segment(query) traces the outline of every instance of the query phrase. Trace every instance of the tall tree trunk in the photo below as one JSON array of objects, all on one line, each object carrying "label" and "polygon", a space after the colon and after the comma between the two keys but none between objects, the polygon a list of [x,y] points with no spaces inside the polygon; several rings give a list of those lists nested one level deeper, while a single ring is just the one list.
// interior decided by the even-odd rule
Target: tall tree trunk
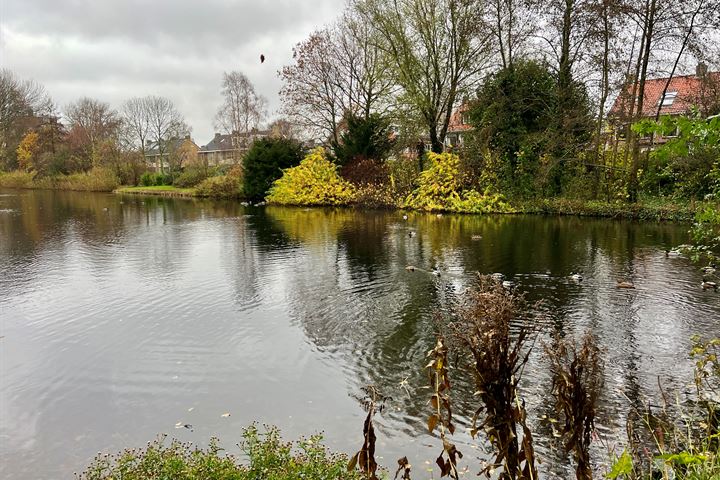
[{"label": "tall tree trunk", "polygon": [[606,164],[605,145],[602,137],[603,127],[605,123],[605,105],[609,92],[609,40],[610,36],[608,0],[603,0],[602,5],[602,20],[603,28],[602,32],[603,40],[603,47],[602,68],[601,91],[597,123],[595,153],[595,178],[593,190],[593,198],[597,198],[599,189],[600,179],[600,172],[598,167],[601,163],[607,173]]},{"label": "tall tree trunk", "polygon": [[[647,76],[647,72],[653,37],[656,9],[656,0],[650,0],[646,14],[646,19],[644,31],[645,39],[644,50],[642,64],[638,86],[638,104],[636,116],[638,120],[643,116],[645,85]],[[628,193],[630,203],[636,203],[638,199],[638,193],[639,189],[638,180],[638,174],[640,162],[640,146],[635,135],[635,140],[632,146],[632,162],[630,179]]]}]

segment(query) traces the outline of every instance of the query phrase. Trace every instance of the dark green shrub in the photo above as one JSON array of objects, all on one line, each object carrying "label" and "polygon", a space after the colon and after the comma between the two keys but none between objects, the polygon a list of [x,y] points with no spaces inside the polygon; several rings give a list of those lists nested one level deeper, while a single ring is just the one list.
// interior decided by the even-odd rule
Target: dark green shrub
[{"label": "dark green shrub", "polygon": [[256,200],[264,198],[274,181],[282,177],[284,169],[297,166],[305,155],[304,146],[295,140],[280,138],[266,138],[255,141],[244,160],[244,193],[246,198]]},{"label": "dark green shrub", "polygon": [[339,142],[334,142],[332,146],[338,164],[345,165],[362,160],[382,161],[386,158],[393,146],[390,133],[388,121],[377,114],[371,114],[368,118],[352,115],[346,116],[347,128],[342,134]]},{"label": "dark green shrub", "polygon": [[576,82],[571,85],[573,111],[571,116],[566,110],[568,101],[562,102],[559,96],[558,79],[547,65],[534,61],[520,61],[487,77],[478,91],[477,99],[472,102],[468,113],[470,122],[475,128],[468,141],[468,163],[478,169],[492,167],[491,175],[497,178],[502,192],[521,197],[532,197],[538,194],[559,194],[561,186],[575,173],[568,170],[565,158],[575,158],[582,145],[587,141],[588,115],[589,108],[586,94],[581,84]]},{"label": "dark green shrub", "polygon": [[153,186],[155,183],[154,174],[150,172],[146,172],[141,175],[139,183],[140,186]]},{"label": "dark green shrub", "polygon": [[170,175],[159,173],[146,172],[141,175],[140,180],[140,186],[155,186],[172,185],[172,178]]},{"label": "dark green shrub", "polygon": [[155,184],[156,186],[160,186],[171,185],[172,183],[172,176],[168,174],[158,173],[156,174],[155,175]]}]

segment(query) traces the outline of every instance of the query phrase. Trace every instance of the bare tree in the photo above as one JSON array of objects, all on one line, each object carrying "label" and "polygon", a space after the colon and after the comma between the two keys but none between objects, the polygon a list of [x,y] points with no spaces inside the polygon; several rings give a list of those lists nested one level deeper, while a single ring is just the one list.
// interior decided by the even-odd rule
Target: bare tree
[{"label": "bare tree", "polygon": [[239,132],[245,133],[250,132],[252,128],[257,128],[259,124],[266,116],[267,100],[262,96],[256,93],[255,88],[246,75],[238,71],[223,73],[222,89],[223,103],[216,115],[216,126],[228,133]]},{"label": "bare tree", "polygon": [[476,0],[399,0],[392,2],[377,0],[357,0],[356,7],[377,30],[383,39],[377,44],[393,62],[390,72],[396,82],[403,90],[398,101],[412,106],[422,117],[433,151],[441,153],[452,113],[457,102],[480,78],[481,72],[489,66],[491,55],[490,41],[491,37],[481,21],[483,12],[481,3]]},{"label": "bare tree", "polygon": [[367,119],[371,113],[386,113],[390,105],[389,99],[395,87],[392,77],[387,75],[387,58],[384,51],[380,48],[376,30],[371,27],[367,19],[353,10],[347,10],[336,24],[315,32],[294,48],[294,64],[285,67],[278,73],[284,84],[280,92],[284,111],[295,123],[304,127],[313,135],[331,143],[338,141],[343,119],[348,114],[357,115]]},{"label": "bare tree", "polygon": [[31,80],[20,80],[12,71],[5,69],[0,69],[0,163],[7,168],[15,168],[15,150],[25,132],[31,125],[30,119],[37,116],[54,114],[54,106],[52,101],[43,86]]},{"label": "bare tree", "polygon": [[529,40],[538,28],[537,16],[533,14],[529,0],[488,0],[485,15],[486,26],[494,38],[493,45],[499,55],[502,68],[511,68],[516,57],[522,56]]},{"label": "bare tree", "polygon": [[152,96],[148,96],[144,100],[148,116],[150,137],[157,146],[161,173],[164,173],[164,157],[167,153],[166,143],[173,138],[179,138],[189,133],[190,129],[184,120],[184,118],[170,99],[164,97]]},{"label": "bare tree", "polygon": [[147,98],[134,97],[126,101],[121,108],[125,137],[129,145],[134,145],[140,152],[145,159],[147,143],[151,133],[150,118],[149,110],[147,107]]},{"label": "bare tree", "polygon": [[336,140],[338,129],[343,114],[349,101],[344,96],[341,88],[338,88],[337,74],[331,57],[326,53],[332,50],[329,30],[325,29],[311,34],[309,38],[295,46],[293,50],[294,64],[283,68],[279,73],[283,83],[280,93],[284,112],[296,123],[303,126],[311,136],[318,138]]},{"label": "bare tree", "polygon": [[65,115],[69,123],[70,135],[79,141],[78,147],[82,150],[86,159],[94,166],[99,160],[97,157],[100,143],[110,140],[114,141],[117,137],[121,121],[117,112],[107,103],[94,99],[84,97],[65,107]]}]

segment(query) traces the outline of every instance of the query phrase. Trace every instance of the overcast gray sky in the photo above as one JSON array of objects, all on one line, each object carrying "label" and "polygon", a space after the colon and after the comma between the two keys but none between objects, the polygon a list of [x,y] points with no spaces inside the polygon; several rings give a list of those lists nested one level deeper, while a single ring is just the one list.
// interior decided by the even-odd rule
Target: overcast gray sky
[{"label": "overcast gray sky", "polygon": [[[0,0],[0,67],[12,69],[19,77],[35,79],[46,87],[61,110],[69,102],[85,95],[107,101],[116,108],[127,98],[152,94],[167,96],[175,102],[193,129],[193,137],[200,146],[206,144],[213,135],[213,117],[220,103],[220,84],[223,71],[238,70],[246,74],[260,93],[268,98],[271,116],[279,107],[278,91],[281,84],[275,72],[292,61],[292,47],[316,29],[330,22],[339,15],[345,2],[341,0],[148,0]],[[261,65],[259,59],[262,52],[267,60]]]}]

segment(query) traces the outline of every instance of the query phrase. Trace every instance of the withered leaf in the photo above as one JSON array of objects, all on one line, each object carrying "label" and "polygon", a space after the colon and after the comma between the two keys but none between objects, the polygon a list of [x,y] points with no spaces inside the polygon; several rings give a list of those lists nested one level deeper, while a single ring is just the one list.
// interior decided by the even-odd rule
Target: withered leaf
[{"label": "withered leaf", "polygon": [[348,461],[347,470],[348,472],[352,471],[356,468],[360,452],[357,452],[356,454],[351,457],[349,463]]},{"label": "withered leaf", "polygon": [[447,462],[443,459],[442,454],[436,459],[436,463],[439,467],[441,471],[441,477],[447,476],[450,472],[450,466],[449,461]]},{"label": "withered leaf", "polygon": [[432,434],[438,423],[440,419],[439,418],[437,414],[432,414],[428,419],[428,427],[429,433],[431,433]]},{"label": "withered leaf", "polygon": [[410,480],[410,476],[411,466],[406,456],[398,459],[398,468],[393,479],[397,479],[399,472],[403,472],[401,479],[406,480]]}]

